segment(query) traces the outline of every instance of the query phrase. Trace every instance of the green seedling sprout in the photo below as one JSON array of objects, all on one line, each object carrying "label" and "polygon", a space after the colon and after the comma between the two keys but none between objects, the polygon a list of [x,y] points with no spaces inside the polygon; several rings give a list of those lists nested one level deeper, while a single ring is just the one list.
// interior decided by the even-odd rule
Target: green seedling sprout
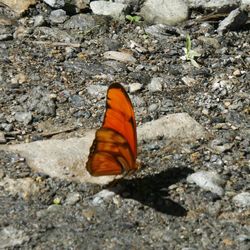
[{"label": "green seedling sprout", "polygon": [[130,23],[136,23],[140,22],[141,18],[141,17],[136,15],[134,16],[130,15],[126,15],[126,19],[130,21]]},{"label": "green seedling sprout", "polygon": [[55,205],[60,205],[61,203],[61,199],[59,197],[55,197],[57,198],[54,198],[53,203]]},{"label": "green seedling sprout", "polygon": [[190,61],[193,66],[198,68],[201,66],[195,61],[195,57],[197,57],[202,56],[199,53],[194,50],[191,49],[192,45],[190,35],[189,37],[189,33],[188,35],[187,33],[186,40],[185,48],[183,48],[185,54],[186,55],[180,58],[187,61]]}]

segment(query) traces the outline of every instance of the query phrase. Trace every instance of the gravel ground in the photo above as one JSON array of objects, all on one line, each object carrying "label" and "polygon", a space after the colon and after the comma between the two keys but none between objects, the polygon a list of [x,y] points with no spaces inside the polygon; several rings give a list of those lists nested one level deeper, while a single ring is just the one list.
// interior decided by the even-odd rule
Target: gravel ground
[{"label": "gravel ground", "polygon": [[[94,16],[91,26],[86,29],[81,26],[81,22],[70,19],[59,25],[33,27],[32,11],[22,20],[23,26],[16,31],[14,37],[0,42],[0,131],[4,136],[3,143],[13,144],[48,139],[52,136],[46,132],[71,129],[71,134],[64,133],[61,137],[80,136],[85,129],[99,127],[102,121],[107,86],[113,82],[124,82],[130,94],[135,110],[138,125],[176,112],[186,112],[207,129],[211,135],[208,139],[184,143],[170,142],[163,138],[150,141],[143,141],[139,146],[140,171],[118,182],[115,187],[103,187],[91,184],[71,182],[32,172],[23,158],[16,154],[0,151],[0,179],[9,178],[15,180],[14,185],[24,178],[31,178],[39,188],[39,194],[22,196],[8,192],[4,187],[0,185],[0,240],[2,249],[180,249],[186,250],[205,249],[237,249],[246,250],[250,248],[250,216],[249,205],[244,207],[233,202],[233,197],[243,192],[249,192],[250,154],[250,59],[249,30],[230,31],[223,35],[215,34],[216,24],[191,20],[179,27],[166,30],[156,37],[147,32],[148,26],[143,23],[118,22],[106,17]],[[215,171],[221,179],[223,195],[205,190],[187,181],[187,175],[201,171]],[[181,59],[184,53],[186,33],[191,34],[192,47],[201,54],[196,60],[200,67],[196,68],[189,62]],[[126,63],[105,58],[104,53],[111,50],[132,54],[136,63]],[[104,188],[104,199],[96,196]],[[15,25],[5,27],[11,32]],[[81,14],[86,23],[89,18]]]}]

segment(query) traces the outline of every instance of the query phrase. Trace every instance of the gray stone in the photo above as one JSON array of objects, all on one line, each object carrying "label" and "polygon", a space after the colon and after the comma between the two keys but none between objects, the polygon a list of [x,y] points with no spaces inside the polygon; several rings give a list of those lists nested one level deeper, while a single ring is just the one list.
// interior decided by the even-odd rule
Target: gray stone
[{"label": "gray stone", "polygon": [[84,105],[84,101],[83,97],[82,97],[78,95],[74,95],[70,97],[69,100],[72,104],[74,106],[80,108],[78,107],[83,107]]},{"label": "gray stone", "polygon": [[162,39],[172,35],[173,34],[177,35],[181,35],[184,34],[184,31],[180,30],[179,28],[164,24],[154,24],[156,25],[152,25],[145,28],[146,33],[147,33],[155,37],[160,38]]},{"label": "gray stone", "polygon": [[101,15],[106,15],[110,16],[115,19],[122,19],[124,18],[126,13],[127,13],[128,6],[129,5],[120,3],[107,1],[94,1],[90,3],[90,7],[94,14]]},{"label": "gray stone", "polygon": [[164,79],[160,77],[154,77],[148,85],[148,90],[151,92],[157,92],[162,91],[163,87],[163,85]]},{"label": "gray stone", "polygon": [[107,86],[99,85],[91,85],[86,88],[88,93],[92,96],[99,97],[97,98],[104,97],[105,97],[107,90]]},{"label": "gray stone", "polygon": [[223,196],[224,195],[224,191],[222,187],[220,186],[225,183],[224,182],[217,173],[209,171],[200,171],[190,175],[187,177],[187,181],[190,183],[194,183],[205,190],[206,190],[219,195],[219,196]]},{"label": "gray stone", "polygon": [[42,36],[40,35],[42,35],[49,40],[69,43],[73,42],[72,43],[76,42],[76,39],[72,36],[66,31],[55,27],[49,28],[51,27],[47,27],[41,26],[43,27],[36,27],[34,31],[34,35]]},{"label": "gray stone", "polygon": [[172,25],[177,24],[187,19],[188,17],[188,7],[184,1],[182,0],[178,0],[174,1],[170,0],[146,0],[144,3],[143,7],[141,9],[141,14],[146,21],[150,23],[156,23],[167,24]]},{"label": "gray stone", "polygon": [[15,115],[15,119],[16,121],[24,123],[25,125],[29,124],[32,120],[32,113],[30,112],[16,112]]},{"label": "gray stone", "polygon": [[238,206],[245,207],[250,207],[250,193],[248,192],[243,192],[239,194],[238,194],[235,196],[233,198],[234,203]]},{"label": "gray stone", "polygon": [[68,18],[67,14],[66,16],[66,11],[62,10],[63,9],[60,9],[52,11],[49,17],[49,18],[51,22],[51,23],[55,24],[64,23]]},{"label": "gray stone", "polygon": [[54,100],[49,97],[50,96],[45,96],[45,98],[44,96],[38,104],[37,107],[37,111],[41,114],[52,116],[55,116],[56,112],[56,109]]},{"label": "gray stone", "polygon": [[153,112],[157,110],[158,108],[158,104],[155,103],[151,104],[148,108],[149,113],[150,112]]},{"label": "gray stone", "polygon": [[45,21],[43,16],[42,15],[38,15],[34,17],[34,27],[38,27],[43,25]]},{"label": "gray stone", "polygon": [[38,87],[33,89],[31,94],[30,97],[26,103],[26,107],[29,111],[33,111],[37,113],[50,116],[54,116],[56,112],[56,108],[54,99],[42,88]]},{"label": "gray stone", "polygon": [[222,33],[228,30],[233,30],[238,29],[247,22],[248,18],[248,16],[247,12],[243,11],[239,8],[238,8],[234,10],[233,10],[225,19],[220,22],[218,27],[217,30],[218,33]]},{"label": "gray stone", "polygon": [[105,31],[107,29],[108,25],[108,19],[107,17],[91,15],[87,14],[79,14],[73,16],[68,20],[64,23],[64,28],[67,29],[77,29],[85,32],[89,32],[91,30],[93,33],[95,30],[99,32],[101,31]]}]

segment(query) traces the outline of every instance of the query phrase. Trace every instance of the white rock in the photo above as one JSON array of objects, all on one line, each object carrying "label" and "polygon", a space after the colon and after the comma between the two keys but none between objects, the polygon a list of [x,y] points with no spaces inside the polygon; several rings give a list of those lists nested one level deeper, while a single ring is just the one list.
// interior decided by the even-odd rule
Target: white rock
[{"label": "white rock", "polygon": [[206,131],[202,126],[186,113],[178,113],[176,114],[171,114],[154,121],[148,122],[142,125],[137,131],[138,136],[139,140],[155,139],[159,136],[163,136],[169,140],[179,140],[177,141],[186,140],[193,140],[206,137],[207,135]]},{"label": "white rock", "polygon": [[105,201],[109,200],[115,196],[116,194],[115,192],[105,189],[101,191],[95,195],[92,202],[95,206],[99,205]]},{"label": "white rock", "polygon": [[65,0],[44,0],[44,2],[48,4],[50,6],[54,8],[60,8],[64,7],[65,3]]},{"label": "white rock", "polygon": [[90,7],[94,14],[101,15],[107,15],[112,17],[116,19],[119,19],[124,18],[124,12],[125,14],[128,7],[128,5],[126,4],[119,3],[107,1],[93,1],[90,3]]},{"label": "white rock", "polygon": [[55,140],[55,139],[43,141],[38,141],[30,143],[20,144],[7,146],[6,150],[9,151],[19,152],[21,156],[25,158],[28,164],[35,172],[39,172],[47,174],[52,177],[57,177],[63,179],[73,180],[77,181],[94,183],[101,184],[106,184],[110,182],[115,178],[114,176],[94,177],[90,176],[85,167],[88,158],[90,146],[91,146],[95,135],[95,131],[90,131],[85,134],[85,137],[81,138],[72,138],[64,140]]},{"label": "white rock", "polygon": [[185,2],[186,1],[180,0],[146,0],[141,10],[141,14],[145,20],[151,23],[157,23],[173,25],[183,21],[187,19],[188,17],[188,7]]},{"label": "white rock", "polygon": [[108,51],[104,53],[104,57],[108,59],[111,59],[127,63],[132,63],[136,62],[136,60],[131,54],[123,52],[113,51]]},{"label": "white rock", "polygon": [[[28,164],[34,171],[44,173],[58,178],[83,182],[87,182],[101,184],[106,184],[118,177],[112,176],[94,177],[90,176],[86,169],[85,165],[88,158],[90,146],[91,146],[95,135],[95,131],[89,131],[81,138],[73,138],[62,140],[51,139],[49,140],[13,145],[0,145],[0,150],[4,150],[18,152],[21,156],[25,158]],[[178,114],[173,114],[145,124],[137,129],[138,135],[138,140],[140,141],[144,139],[155,139],[159,136],[163,136],[167,139],[172,140],[177,140],[181,143],[181,140],[193,140],[206,137],[206,130],[194,120],[187,113],[180,113]]]},{"label": "white rock", "polygon": [[34,27],[42,26],[44,24],[45,20],[43,16],[42,15],[38,15],[34,17]]},{"label": "white rock", "polygon": [[68,194],[64,203],[66,205],[73,205],[75,204],[80,200],[81,196],[79,193],[75,192],[71,193]]},{"label": "white rock", "polygon": [[30,123],[32,119],[32,113],[30,112],[17,112],[16,111],[15,116],[16,121],[21,122],[22,122],[26,125]]},{"label": "white rock", "polygon": [[249,14],[250,10],[250,0],[241,0],[241,6],[240,6],[242,10],[244,10],[248,12]]},{"label": "white rock", "polygon": [[154,77],[150,80],[152,81],[148,84],[148,90],[151,92],[155,92],[162,91],[164,79],[160,77]]},{"label": "white rock", "polygon": [[250,207],[250,193],[248,192],[243,192],[239,194],[238,194],[235,196],[233,198],[234,203],[239,206],[246,207]]},{"label": "white rock", "polygon": [[190,183],[194,183],[205,190],[210,191],[219,195],[219,196],[223,196],[224,192],[223,188],[221,186],[224,182],[217,173],[209,171],[200,171],[190,175],[187,177],[187,181]]},{"label": "white rock", "polygon": [[129,91],[130,93],[134,93],[141,89],[142,89],[142,87],[143,85],[139,83],[133,83],[129,85]]}]

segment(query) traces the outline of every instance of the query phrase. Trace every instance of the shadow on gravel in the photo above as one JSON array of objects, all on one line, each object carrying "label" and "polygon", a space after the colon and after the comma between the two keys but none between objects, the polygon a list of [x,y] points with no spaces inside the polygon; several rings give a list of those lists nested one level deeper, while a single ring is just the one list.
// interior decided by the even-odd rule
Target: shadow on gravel
[{"label": "shadow on gravel", "polygon": [[172,168],[152,176],[148,176],[144,178],[139,178],[128,180],[124,179],[118,182],[125,190],[119,194],[123,197],[133,199],[138,201],[145,205],[149,206],[160,212],[170,215],[175,216],[184,216],[187,214],[187,210],[183,207],[177,203],[168,198],[168,187],[178,182],[186,177],[194,171],[189,168]]}]

